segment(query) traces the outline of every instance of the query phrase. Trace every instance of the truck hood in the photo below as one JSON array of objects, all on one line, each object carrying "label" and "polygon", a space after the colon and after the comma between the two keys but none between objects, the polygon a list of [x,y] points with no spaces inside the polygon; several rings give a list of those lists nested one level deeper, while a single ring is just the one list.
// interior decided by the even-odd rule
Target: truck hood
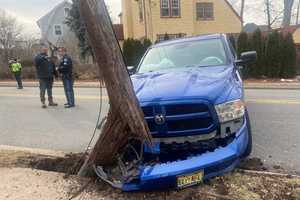
[{"label": "truck hood", "polygon": [[[197,99],[208,100],[213,104],[217,104],[233,99],[241,97],[241,85],[233,72],[233,67],[227,66],[220,66],[216,67],[193,67],[184,69],[179,71],[177,70],[160,71],[134,75],[131,77],[134,87],[135,92],[140,103],[155,102],[175,100],[184,100]],[[230,95],[234,91],[234,96]]]}]

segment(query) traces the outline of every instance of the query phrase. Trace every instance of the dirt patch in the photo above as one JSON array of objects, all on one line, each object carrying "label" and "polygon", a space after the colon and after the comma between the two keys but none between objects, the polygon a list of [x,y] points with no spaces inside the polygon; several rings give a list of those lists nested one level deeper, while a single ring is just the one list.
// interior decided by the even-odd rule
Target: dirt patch
[{"label": "dirt patch", "polygon": [[[69,176],[66,178],[65,173],[69,173],[73,171],[73,175],[77,171],[83,162],[83,158],[82,154],[70,154],[63,157],[48,156],[17,151],[0,151],[0,192],[0,199],[29,199],[33,200],[42,199],[67,199],[78,191],[89,182],[89,184],[86,188],[76,199],[128,199],[133,200],[148,199],[152,200],[169,199],[184,199],[188,200],[192,199],[219,200],[223,199],[238,200],[247,200],[251,199],[258,200],[300,200],[300,179],[296,178],[244,173],[234,172],[221,177],[214,178],[200,185],[182,190],[174,190],[154,192],[139,192],[125,193],[114,189],[100,181],[91,181],[91,179],[80,179],[74,176]],[[244,161],[242,167],[249,169],[264,169],[262,162],[256,158]],[[63,173],[50,172],[48,171],[57,171]],[[14,167],[24,167],[22,169]],[[34,168],[33,170],[25,167]],[[77,167],[74,168],[74,162]],[[42,169],[42,171],[35,169]]]},{"label": "dirt patch", "polygon": [[31,153],[20,151],[4,150],[0,150],[0,166],[1,168],[8,167],[29,167],[30,165],[31,159],[29,159],[33,156]]},{"label": "dirt patch", "polygon": [[[88,185],[87,189],[82,192],[74,200],[85,199],[94,200],[98,199],[109,200],[116,199],[141,200],[145,199],[150,200],[171,200],[175,199],[192,200],[250,200],[300,200],[300,179],[277,178],[258,176],[251,176],[244,174],[234,173],[213,179],[207,183],[183,190],[174,190],[154,192],[140,192],[124,193],[118,190],[113,189],[101,182],[93,182]],[[0,168],[0,199],[13,200],[18,199],[45,200],[68,199],[90,181],[87,179],[80,179],[74,176],[65,179],[63,174],[59,173],[27,169],[14,168],[10,169],[4,168]],[[227,189],[220,189],[220,185]]]},{"label": "dirt patch", "polygon": [[3,168],[19,167],[20,168],[29,168],[47,171],[58,172],[68,174],[70,175],[75,174],[78,172],[83,163],[85,158],[83,153],[73,154],[67,154],[63,157],[50,156],[39,154],[35,154],[23,151],[0,150],[0,167]]},{"label": "dirt patch", "polygon": [[248,158],[243,160],[242,160],[238,167],[241,169],[249,170],[266,171],[267,169],[264,165],[260,158]]},{"label": "dirt patch", "polygon": [[77,154],[68,154],[64,157],[58,157],[60,158],[52,157],[45,157],[41,156],[31,157],[29,163],[31,168],[42,170],[49,171],[64,173],[71,175],[77,174],[80,168],[83,164],[84,160],[85,157],[83,153],[79,153]]}]

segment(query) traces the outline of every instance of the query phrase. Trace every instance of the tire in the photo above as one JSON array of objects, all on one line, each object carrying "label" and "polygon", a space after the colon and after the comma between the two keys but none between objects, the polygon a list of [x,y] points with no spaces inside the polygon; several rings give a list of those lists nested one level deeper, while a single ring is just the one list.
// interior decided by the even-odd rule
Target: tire
[{"label": "tire", "polygon": [[246,157],[250,156],[250,155],[252,151],[252,131],[251,127],[250,118],[247,110],[246,109],[245,116],[247,124],[248,134],[248,143],[245,151],[242,155],[242,158],[246,158]]}]

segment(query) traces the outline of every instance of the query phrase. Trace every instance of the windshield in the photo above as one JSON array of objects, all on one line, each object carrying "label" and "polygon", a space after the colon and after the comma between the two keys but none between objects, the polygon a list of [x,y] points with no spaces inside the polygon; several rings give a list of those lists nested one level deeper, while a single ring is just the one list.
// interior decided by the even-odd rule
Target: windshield
[{"label": "windshield", "polygon": [[162,46],[150,49],[141,64],[139,69],[139,73],[143,73],[150,72],[167,69],[180,69],[188,67],[203,67],[223,65],[227,63],[226,55],[223,44],[221,39],[211,39],[207,40],[201,40],[175,44],[166,46]]}]

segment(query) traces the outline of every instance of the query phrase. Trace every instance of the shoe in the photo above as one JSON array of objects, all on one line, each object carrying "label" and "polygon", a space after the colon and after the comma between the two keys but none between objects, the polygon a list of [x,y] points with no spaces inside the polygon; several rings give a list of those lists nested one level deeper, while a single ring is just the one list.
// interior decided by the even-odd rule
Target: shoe
[{"label": "shoe", "polygon": [[19,87],[16,89],[22,90],[23,88],[24,87]]},{"label": "shoe", "polygon": [[66,103],[65,102],[64,106],[68,106],[70,104]]},{"label": "shoe", "polygon": [[46,104],[42,104],[42,108],[45,109],[47,108]]},{"label": "shoe", "polygon": [[75,107],[75,105],[66,105],[65,108],[71,108]]},{"label": "shoe", "polygon": [[52,102],[47,105],[53,107],[59,106],[58,105],[58,104],[53,102]]}]

